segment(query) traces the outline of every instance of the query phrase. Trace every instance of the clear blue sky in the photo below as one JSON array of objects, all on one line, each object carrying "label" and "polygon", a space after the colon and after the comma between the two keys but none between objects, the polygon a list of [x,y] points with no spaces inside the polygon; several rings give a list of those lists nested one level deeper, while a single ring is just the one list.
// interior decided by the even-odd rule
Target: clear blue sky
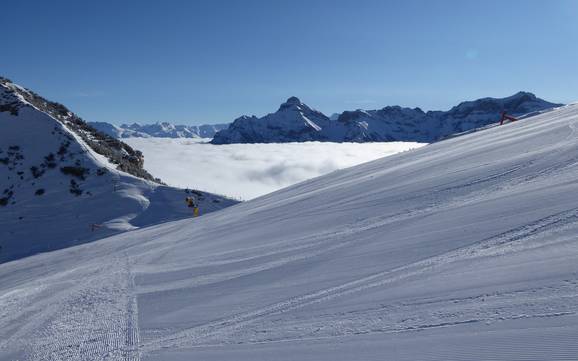
[{"label": "clear blue sky", "polygon": [[374,109],[387,105],[420,106],[425,110],[446,109],[460,101],[487,96],[505,96],[527,89],[548,100],[560,102],[578,101],[578,1],[485,0],[421,1],[353,0],[349,1],[295,0],[117,1],[41,0],[35,1],[5,1],[0,6],[0,73],[52,100],[59,101],[89,121],[129,122],[169,121],[194,124],[231,121],[241,114],[261,115],[276,110],[279,104],[292,94],[327,114],[355,108]]}]

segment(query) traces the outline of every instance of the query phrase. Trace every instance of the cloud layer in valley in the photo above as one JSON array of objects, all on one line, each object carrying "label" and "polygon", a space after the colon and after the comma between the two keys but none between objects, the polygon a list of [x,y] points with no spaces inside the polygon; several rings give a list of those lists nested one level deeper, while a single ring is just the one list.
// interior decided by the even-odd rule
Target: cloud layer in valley
[{"label": "cloud layer in valley", "polygon": [[145,168],[168,184],[174,186],[204,190],[246,200],[268,193],[293,184],[337,170],[421,146],[419,143],[321,143],[317,142],[274,144],[248,144],[214,145],[189,139],[145,138],[130,138],[122,140],[145,153]]}]

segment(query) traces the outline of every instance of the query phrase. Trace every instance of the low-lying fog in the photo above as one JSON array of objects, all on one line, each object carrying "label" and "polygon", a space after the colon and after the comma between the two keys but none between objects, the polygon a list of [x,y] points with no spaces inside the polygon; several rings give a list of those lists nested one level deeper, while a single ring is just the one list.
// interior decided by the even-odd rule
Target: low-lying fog
[{"label": "low-lying fog", "polygon": [[145,157],[145,168],[171,186],[197,189],[217,193],[244,200],[248,200],[307,179],[410,149],[422,146],[424,144],[407,142],[375,143],[323,143],[319,142],[268,144],[245,144],[217,145],[207,144],[208,139],[130,138],[123,140],[135,148],[141,150]]}]

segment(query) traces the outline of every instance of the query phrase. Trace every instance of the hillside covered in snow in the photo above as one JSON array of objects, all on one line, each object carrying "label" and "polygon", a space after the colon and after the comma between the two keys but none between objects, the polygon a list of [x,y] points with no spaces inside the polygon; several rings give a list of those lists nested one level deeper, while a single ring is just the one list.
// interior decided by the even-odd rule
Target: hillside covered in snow
[{"label": "hillside covered in snow", "polygon": [[90,125],[101,132],[115,138],[147,138],[151,137],[164,138],[213,138],[218,131],[228,128],[229,124],[180,125],[164,122],[159,122],[152,124],[141,124],[137,123],[129,124],[123,124],[118,126],[105,122],[89,122]]},{"label": "hillside covered in snow", "polygon": [[561,105],[545,101],[528,92],[520,92],[507,98],[485,98],[461,103],[448,111],[423,111],[419,108],[405,108],[398,106],[390,106],[377,110],[364,110],[346,111],[339,115],[333,115],[329,118],[320,112],[311,108],[295,97],[290,98],[280,106],[277,112],[269,114],[261,118],[244,116],[237,119],[226,129],[219,131],[212,140],[212,144],[297,142],[312,141],[337,142],[369,142],[400,141],[430,143],[455,134],[483,127],[500,121],[500,112],[504,111],[515,116],[526,115]]},{"label": "hillside covered in snow", "polygon": [[[98,132],[63,106],[46,100],[38,95],[0,77],[0,230],[0,263],[32,254],[61,248],[101,238],[115,233],[165,221],[190,217],[192,211],[186,207],[184,200],[188,194],[184,190],[166,186],[149,174],[144,168],[144,158],[141,152],[120,141]],[[223,197],[199,192],[196,196],[201,202],[201,208],[207,213],[237,203]]]},{"label": "hillside covered in snow", "polygon": [[578,105],[572,104],[512,123],[449,139],[320,177],[197,219],[165,223],[85,244],[0,265],[0,360],[281,360],[570,360],[578,354],[578,208]]}]

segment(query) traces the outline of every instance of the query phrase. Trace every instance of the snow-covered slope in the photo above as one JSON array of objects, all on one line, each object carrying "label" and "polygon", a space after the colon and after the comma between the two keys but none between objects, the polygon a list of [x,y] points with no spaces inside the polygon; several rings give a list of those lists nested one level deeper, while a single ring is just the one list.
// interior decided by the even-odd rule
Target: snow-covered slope
[{"label": "snow-covered slope", "polygon": [[[61,119],[49,113],[53,106],[27,90],[4,79],[0,79],[0,170],[0,263],[43,251],[48,251],[100,238],[115,233],[165,221],[189,217],[191,212],[185,206],[184,199],[187,195],[184,190],[168,187],[152,181],[152,176],[142,169],[144,160],[141,153],[121,142],[104,137],[84,125],[83,121],[66,111]],[[221,197],[202,193],[202,206],[206,213],[236,203]],[[37,104],[44,103],[47,110],[43,111],[36,105],[27,101],[34,96]],[[147,179],[140,178],[117,169],[130,171]]]},{"label": "snow-covered slope", "polygon": [[506,98],[485,98],[462,103],[448,111],[433,111],[425,112],[418,108],[413,109],[396,106],[390,106],[377,110],[364,110],[346,111],[337,117],[333,114],[330,119],[318,112],[313,115],[310,108],[293,96],[278,111],[262,118],[252,117],[242,117],[234,121],[228,128],[217,133],[212,142],[216,144],[247,143],[300,142],[310,140],[340,142],[412,141],[430,143],[454,134],[482,127],[499,121],[501,110],[517,116],[539,111],[562,105],[547,102],[528,92],[521,92]]},{"label": "snow-covered slope", "polygon": [[0,265],[0,360],[46,360],[384,360],[570,360],[578,354],[578,105],[571,105],[507,125],[457,137],[320,177],[194,220],[172,222],[103,239],[99,241]]},{"label": "snow-covered slope", "polygon": [[176,125],[166,122],[159,122],[152,124],[140,124],[136,123],[130,124],[123,124],[118,126],[105,122],[90,122],[89,124],[98,130],[115,138],[147,138],[151,137],[168,138],[213,138],[218,131],[228,128],[229,124],[180,125]]}]

